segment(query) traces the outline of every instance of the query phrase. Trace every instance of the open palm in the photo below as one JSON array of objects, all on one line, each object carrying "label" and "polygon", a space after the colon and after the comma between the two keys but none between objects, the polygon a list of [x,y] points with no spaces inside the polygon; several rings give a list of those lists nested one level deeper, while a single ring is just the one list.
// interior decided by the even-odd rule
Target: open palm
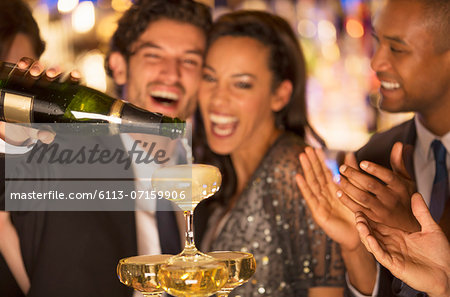
[{"label": "open palm", "polygon": [[433,220],[420,194],[414,194],[412,200],[412,206],[414,215],[420,223],[422,231],[411,233],[382,224],[373,222],[360,212],[356,217],[358,231],[363,242],[366,247],[376,258],[380,263],[392,272],[392,274],[417,290],[426,292],[431,296],[447,296],[450,292],[450,245],[445,235],[439,227]]},{"label": "open palm", "polygon": [[354,250],[361,244],[354,222],[354,214],[342,204],[336,196],[339,187],[333,180],[332,172],[326,167],[324,152],[320,149],[315,149],[307,147],[304,153],[300,154],[299,158],[303,171],[303,175],[297,174],[297,183],[310,210],[316,223],[326,232],[328,236],[338,243],[344,248],[348,250]]}]

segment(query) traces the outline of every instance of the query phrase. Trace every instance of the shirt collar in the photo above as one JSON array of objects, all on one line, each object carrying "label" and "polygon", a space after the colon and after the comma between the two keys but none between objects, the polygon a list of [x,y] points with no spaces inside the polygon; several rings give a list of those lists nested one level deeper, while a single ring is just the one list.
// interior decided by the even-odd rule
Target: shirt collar
[{"label": "shirt collar", "polygon": [[440,137],[437,136],[432,133],[426,128],[423,125],[420,121],[416,115],[414,118],[416,129],[417,135],[417,139],[416,148],[423,159],[430,161],[434,160],[433,153],[431,149],[431,143],[435,138],[441,141],[445,147],[447,151],[447,155],[450,155],[450,131],[445,134],[444,136]]},{"label": "shirt collar", "polygon": [[0,153],[7,154],[24,154],[32,150],[33,146],[36,144],[37,140],[33,140],[31,144],[26,146],[22,146],[20,145],[18,146],[7,143],[2,139],[0,137]]}]

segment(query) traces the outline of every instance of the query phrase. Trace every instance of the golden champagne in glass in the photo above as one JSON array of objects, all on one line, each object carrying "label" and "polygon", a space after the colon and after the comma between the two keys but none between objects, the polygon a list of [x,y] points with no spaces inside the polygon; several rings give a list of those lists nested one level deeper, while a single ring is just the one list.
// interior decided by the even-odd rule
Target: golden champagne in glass
[{"label": "golden champagne in glass", "polygon": [[217,297],[227,297],[231,292],[235,288],[245,283],[252,277],[256,270],[256,262],[253,255],[249,253],[228,251],[218,251],[209,253],[207,254],[222,262],[226,263],[228,269],[229,275],[227,283],[217,292]]},{"label": "golden champagne in glass", "polygon": [[158,279],[161,286],[168,293],[175,296],[187,296],[198,297],[209,296],[215,293],[223,287],[228,279],[228,270],[226,264],[198,251],[195,246],[193,230],[193,211],[200,201],[213,195],[218,191],[221,184],[221,175],[218,168],[210,165],[193,164],[191,165],[178,165],[158,168],[152,176],[152,187],[156,192],[165,193],[171,193],[167,199],[175,203],[183,210],[186,224],[185,241],[185,248],[181,253],[169,259],[166,264],[161,266],[158,275]]},{"label": "golden champagne in glass", "polygon": [[122,283],[139,291],[145,296],[161,296],[165,292],[160,286],[157,277],[161,265],[165,264],[166,262],[173,255],[151,255],[147,256],[138,256],[121,259],[117,266],[117,275]]}]

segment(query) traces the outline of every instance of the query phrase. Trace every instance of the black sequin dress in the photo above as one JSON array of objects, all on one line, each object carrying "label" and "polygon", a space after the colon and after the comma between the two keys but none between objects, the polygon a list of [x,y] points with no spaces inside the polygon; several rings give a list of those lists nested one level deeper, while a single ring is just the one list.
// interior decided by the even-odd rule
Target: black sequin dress
[{"label": "black sequin dress", "polygon": [[[268,151],[236,203],[235,207],[226,216],[223,225],[209,249],[217,251],[240,251],[252,253],[255,257],[257,265],[256,273],[249,282],[235,289],[230,295],[246,297],[255,296],[289,296],[296,297],[307,296],[309,287],[335,286],[343,287],[345,283],[344,268],[338,245],[329,239],[321,229],[316,225],[296,184],[295,175],[301,170],[298,158],[299,153],[303,151],[305,144],[301,138],[289,133],[283,133]],[[211,215],[208,222],[217,222],[224,217],[223,210],[217,209]]]}]

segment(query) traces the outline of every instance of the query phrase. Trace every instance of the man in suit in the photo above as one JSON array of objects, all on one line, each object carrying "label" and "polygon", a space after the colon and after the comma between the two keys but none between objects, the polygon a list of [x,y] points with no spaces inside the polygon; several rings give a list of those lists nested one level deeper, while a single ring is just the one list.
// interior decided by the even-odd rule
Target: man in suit
[{"label": "man in suit", "polygon": [[[181,249],[180,238],[177,228],[177,223],[173,212],[159,211],[152,214],[128,211],[118,212],[11,212],[11,220],[18,233],[23,260],[31,285],[27,296],[56,296],[62,294],[69,296],[131,296],[132,290],[119,283],[115,274],[115,268],[119,259],[139,254],[158,253],[176,253]],[[111,50],[106,61],[107,67],[121,91],[121,95],[131,103],[145,109],[187,119],[193,110],[197,88],[200,81],[203,56],[206,44],[206,33],[211,24],[211,16],[208,8],[202,4],[187,0],[138,0],[124,14],[112,39]],[[134,139],[129,135],[124,137],[111,137],[104,145],[108,148],[119,148],[127,152]],[[3,291],[0,285],[0,293],[10,296],[23,296],[16,284],[15,290]],[[114,178],[130,178],[118,171]],[[134,176],[139,176],[139,169],[132,168]],[[55,277],[59,277],[60,281],[54,282]],[[138,189],[142,185],[135,183]],[[109,171],[116,173],[115,168]]]},{"label": "man in suit", "polygon": [[[416,113],[414,118],[387,131],[373,136],[369,142],[356,153],[356,159],[360,162],[364,160],[373,162],[361,162],[360,167],[366,172],[372,174],[383,182],[368,177],[349,167],[341,168],[341,173],[349,179],[343,179],[341,186],[347,195],[342,199],[353,212],[362,211],[371,219],[384,224],[411,232],[418,231],[419,227],[411,212],[410,197],[415,190],[421,193],[428,205],[432,204],[433,181],[435,177],[435,159],[432,144],[435,139],[441,142],[446,151],[443,155],[447,177],[449,172],[450,128],[450,43],[448,36],[450,28],[450,3],[446,1],[412,1],[392,0],[387,2],[375,19],[374,24],[374,37],[377,43],[377,48],[371,64],[381,83],[381,95],[380,108],[390,112],[399,112],[412,111]],[[398,296],[419,296],[420,292],[415,292],[397,280],[390,280],[383,269],[380,277],[379,297],[394,293]],[[449,199],[447,193],[440,207],[441,213],[433,218],[437,221],[445,222],[450,214],[444,202]],[[379,165],[393,170],[384,172]],[[446,190],[448,194],[448,176]]]},{"label": "man in suit", "polygon": [[[450,43],[448,38],[450,10],[448,1],[436,0],[429,1],[421,0],[387,0],[374,17],[374,38],[377,44],[371,65],[376,72],[381,84],[380,108],[390,112],[400,112],[411,111],[415,112],[415,118],[385,132],[374,135],[368,143],[356,153],[356,160],[349,161],[339,169],[343,177],[340,183],[341,190],[335,187],[330,190],[325,184],[326,178],[315,178],[311,172],[327,172],[326,168],[320,167],[317,156],[311,151],[300,158],[305,174],[305,179],[299,178],[299,187],[306,192],[305,196],[314,198],[310,202],[320,205],[320,201],[329,201],[326,214],[334,214],[327,217],[316,211],[316,219],[322,222],[324,230],[347,250],[352,250],[345,258],[348,270],[349,282],[356,290],[351,290],[350,294],[360,296],[364,294],[378,296],[420,296],[421,292],[416,292],[397,280],[393,280],[388,271],[381,267],[380,272],[376,273],[373,258],[361,248],[352,217],[340,204],[333,204],[337,197],[353,212],[362,212],[370,219],[383,224],[411,232],[419,231],[419,225],[411,212],[410,197],[414,191],[419,191],[424,197],[426,202],[430,204],[434,176],[435,160],[431,146],[434,139],[439,139],[446,149],[447,162],[443,171],[448,173],[450,166],[449,158],[450,140],[450,67]],[[342,228],[330,228],[331,217],[346,222]],[[449,211],[440,206],[445,215],[438,215],[441,223],[446,222]],[[316,199],[327,191],[331,198],[323,200]],[[314,180],[323,186],[308,187],[307,184],[314,185]],[[360,283],[361,276],[373,275]],[[362,171],[371,174],[374,178],[362,173]],[[356,164],[364,160],[372,161]],[[345,231],[346,236],[338,236]],[[384,171],[382,166],[390,169]]]}]

